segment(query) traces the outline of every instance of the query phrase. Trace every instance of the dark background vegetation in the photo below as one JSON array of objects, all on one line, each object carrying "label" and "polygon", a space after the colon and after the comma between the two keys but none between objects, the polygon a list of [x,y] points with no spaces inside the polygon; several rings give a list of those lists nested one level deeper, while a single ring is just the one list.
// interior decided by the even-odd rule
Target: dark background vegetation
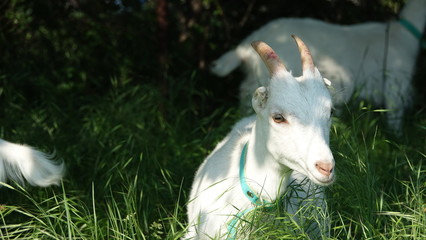
[{"label": "dark background vegetation", "polygon": [[[45,1],[5,0],[0,4],[1,54],[1,68],[2,80],[5,84],[9,84],[35,99],[40,99],[40,89],[45,88],[68,90],[89,94],[100,94],[108,89],[111,78],[126,78],[134,84],[151,84],[155,87],[161,88],[167,99],[167,89],[174,84],[167,76],[180,77],[190,71],[196,71],[202,78],[197,87],[211,90],[224,94],[216,97],[226,102],[234,96],[236,81],[232,81],[230,88],[225,89],[222,81],[212,77],[204,71],[209,62],[238,43],[243,37],[272,19],[280,17],[312,17],[335,23],[350,24],[368,21],[384,21],[397,18],[396,12],[403,4],[403,0],[330,0],[268,1],[245,0],[239,1],[193,0],[169,1],[165,0],[151,1],[124,0],[120,3],[112,0],[98,1],[81,1],[77,0],[57,1]],[[21,81],[7,81],[10,76]],[[54,91],[50,94],[65,94],[61,91]],[[210,105],[214,100],[209,98]]]},{"label": "dark background vegetation", "polygon": [[[113,0],[93,1],[70,0],[64,1],[46,1],[4,0],[0,6],[0,42],[2,84],[9,85],[29,97],[29,101],[36,101],[46,97],[42,93],[69,95],[101,94],[109,89],[111,78],[117,78],[121,85],[124,78],[134,84],[152,84],[152,87],[160,88],[167,102],[169,88],[173,86],[173,81],[193,71],[198,75],[197,89],[206,89],[213,92],[216,97],[208,99],[208,112],[215,108],[215,104],[234,103],[235,97],[235,88],[239,80],[223,81],[209,75],[205,70],[211,61],[238,43],[243,37],[272,19],[280,17],[312,17],[335,23],[350,24],[368,21],[384,21],[396,18],[398,10],[403,4],[403,0],[329,0],[267,1],[245,0],[237,1],[199,0],[169,1],[165,0],[151,1],[123,0],[120,4]],[[53,91],[40,91],[47,88]],[[16,80],[10,81],[11,76]],[[7,104],[6,98],[2,103]]]},{"label": "dark background vegetation", "polygon": [[[180,188],[189,189],[192,175],[199,163],[218,139],[218,135],[226,133],[230,124],[237,119],[238,87],[242,75],[236,73],[222,80],[208,73],[208,64],[223,53],[237,44],[248,34],[271,20],[280,17],[311,17],[334,23],[347,24],[395,19],[404,0],[301,0],[295,1],[273,0],[264,1],[254,0],[227,1],[223,0],[195,0],[119,1],[109,0],[95,1],[73,0],[57,1],[35,0],[2,0],[0,6],[0,136],[12,142],[27,143],[48,151],[55,149],[58,156],[64,158],[67,165],[66,187],[80,194],[83,202],[90,201],[91,182],[97,183],[96,199],[102,200],[108,192],[119,189],[137,175],[141,191],[141,211],[160,203],[173,209]],[[414,82],[416,87],[417,99],[413,110],[414,114],[424,114],[426,87],[426,54],[422,49]],[[147,213],[145,224],[158,217],[155,213]],[[172,181],[176,189],[167,189],[165,182]],[[194,149],[198,144],[206,147],[202,149]],[[123,149],[132,154],[123,156]],[[115,159],[109,163],[103,159]],[[212,129],[218,132],[211,136]]]}]

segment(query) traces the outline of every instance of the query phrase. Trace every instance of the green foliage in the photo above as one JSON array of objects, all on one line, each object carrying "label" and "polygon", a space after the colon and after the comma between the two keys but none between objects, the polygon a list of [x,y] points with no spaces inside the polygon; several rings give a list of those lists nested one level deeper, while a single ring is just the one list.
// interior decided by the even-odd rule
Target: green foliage
[{"label": "green foliage", "polygon": [[[61,186],[42,189],[28,186],[24,189],[13,183],[0,188],[0,239],[180,239],[186,228],[185,207],[194,172],[205,157],[241,116],[237,109],[238,73],[222,80],[211,76],[203,69],[213,59],[257,27],[278,16],[308,16],[344,23],[368,20],[368,16],[374,16],[374,20],[387,19],[401,6],[401,1],[360,1],[358,6],[351,1],[251,1],[198,1],[168,1],[167,41],[160,49],[155,2],[124,1],[121,7],[110,1],[43,1],[7,0],[0,4],[0,137],[9,141],[28,144],[47,152],[53,152],[67,164],[67,174]],[[382,112],[364,102],[353,103],[334,120],[331,137],[331,145],[337,164],[337,182],[327,192],[332,220],[331,239],[423,239],[426,235],[426,184],[424,163],[426,151],[426,121],[423,102],[419,96],[416,110],[409,114],[402,138],[388,132],[382,121]],[[266,223],[258,225],[251,239],[304,239],[303,227],[299,226],[287,215],[280,214],[276,220],[285,224],[282,229]]]}]

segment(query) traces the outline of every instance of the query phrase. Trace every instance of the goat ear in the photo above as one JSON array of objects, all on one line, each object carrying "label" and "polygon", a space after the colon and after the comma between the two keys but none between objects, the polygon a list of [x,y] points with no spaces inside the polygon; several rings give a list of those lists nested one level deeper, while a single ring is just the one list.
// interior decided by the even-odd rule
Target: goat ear
[{"label": "goat ear", "polygon": [[268,96],[268,92],[267,88],[262,86],[262,87],[257,88],[253,95],[252,100],[252,105],[255,111],[257,112],[265,108],[267,102]]},{"label": "goat ear", "polygon": [[336,91],[332,83],[329,79],[325,78],[323,78],[324,85],[325,85],[329,92],[333,95],[334,95]]},{"label": "goat ear", "polygon": [[327,87],[331,87],[332,85],[331,81],[326,78],[323,78],[323,80],[325,84]]}]

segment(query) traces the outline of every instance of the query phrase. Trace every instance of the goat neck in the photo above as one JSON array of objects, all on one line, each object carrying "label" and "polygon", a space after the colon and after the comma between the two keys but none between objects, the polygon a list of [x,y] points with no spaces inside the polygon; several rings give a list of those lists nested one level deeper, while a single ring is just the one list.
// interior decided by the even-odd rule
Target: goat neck
[{"label": "goat neck", "polygon": [[286,188],[288,181],[293,170],[287,166],[280,163],[268,149],[266,144],[268,136],[265,134],[265,130],[260,123],[261,121],[257,119],[257,124],[253,128],[251,136],[250,136],[247,148],[246,163],[245,162],[246,181],[253,191],[262,199],[271,202],[282,196]]},{"label": "goat neck", "polygon": [[426,22],[426,1],[424,0],[410,0],[412,1],[408,1],[404,8],[402,10],[399,17],[408,21],[412,24],[421,32],[424,30]]}]

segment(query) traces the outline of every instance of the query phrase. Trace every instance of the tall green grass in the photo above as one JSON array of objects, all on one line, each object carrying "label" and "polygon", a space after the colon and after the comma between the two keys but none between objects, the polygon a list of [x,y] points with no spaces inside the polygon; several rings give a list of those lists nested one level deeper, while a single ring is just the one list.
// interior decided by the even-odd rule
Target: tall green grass
[{"label": "tall green grass", "polygon": [[[50,95],[51,88],[39,96],[50,99],[32,102],[18,91],[5,85],[2,92],[9,104],[3,104],[5,116],[1,120],[0,137],[12,141],[34,145],[45,151],[56,151],[57,158],[62,158],[67,165],[67,174],[61,186],[43,189],[27,186],[23,188],[13,183],[0,188],[0,238],[5,239],[178,239],[184,234],[186,226],[185,208],[194,172],[204,158],[240,117],[235,107],[224,107],[207,114],[200,109],[195,97],[207,102],[212,93],[199,93],[195,86],[171,90],[171,96],[166,102],[155,86],[128,84],[118,86],[112,79],[109,91],[89,96],[79,96],[71,93],[72,98],[63,100],[60,96]],[[410,114],[402,136],[398,137],[389,132],[382,122],[383,113],[361,102],[347,106],[340,116],[335,116],[331,134],[331,147],[336,160],[337,182],[326,190],[331,220],[331,239],[424,239],[426,235],[426,177],[424,164],[426,149],[426,120],[423,112]],[[251,239],[303,239],[307,237],[287,215],[280,215],[281,220],[288,223],[282,229],[265,225],[258,228]],[[191,74],[188,79],[198,81],[197,76]]]},{"label": "tall green grass", "polygon": [[[317,7],[301,11],[299,2],[253,1],[254,6],[242,7],[235,1],[202,1],[200,12],[196,13],[192,1],[169,1],[169,21],[167,49],[158,48],[155,1],[147,1],[141,8],[136,1],[121,1],[130,8],[120,12],[114,1],[44,1],[10,0],[0,4],[0,49],[0,138],[13,142],[31,145],[45,152],[53,152],[67,164],[67,174],[59,187],[40,188],[4,183],[0,190],[0,239],[179,239],[186,230],[186,205],[194,173],[201,162],[241,116],[237,108],[237,86],[242,76],[233,75],[223,79],[216,78],[199,69],[254,29],[272,18],[290,15],[312,16],[343,23],[388,19],[402,4],[401,0],[362,1],[359,6],[351,1],[309,1]],[[388,131],[383,122],[383,112],[357,100],[344,108],[342,114],[334,118],[331,134],[331,147],[336,160],[337,182],[326,190],[331,220],[331,239],[425,239],[425,194],[426,116],[423,97],[419,96],[415,110],[407,115],[406,127],[399,137]],[[301,227],[283,212],[276,220],[284,224],[279,229],[267,223],[258,226],[250,237],[254,239],[303,239],[307,236]],[[418,93],[423,94],[424,77],[419,75]],[[166,58],[166,66],[157,66],[160,57]],[[158,56],[163,50],[168,52],[167,56]],[[422,70],[425,63],[420,61],[418,69]],[[188,7],[193,5],[193,13]]]}]

